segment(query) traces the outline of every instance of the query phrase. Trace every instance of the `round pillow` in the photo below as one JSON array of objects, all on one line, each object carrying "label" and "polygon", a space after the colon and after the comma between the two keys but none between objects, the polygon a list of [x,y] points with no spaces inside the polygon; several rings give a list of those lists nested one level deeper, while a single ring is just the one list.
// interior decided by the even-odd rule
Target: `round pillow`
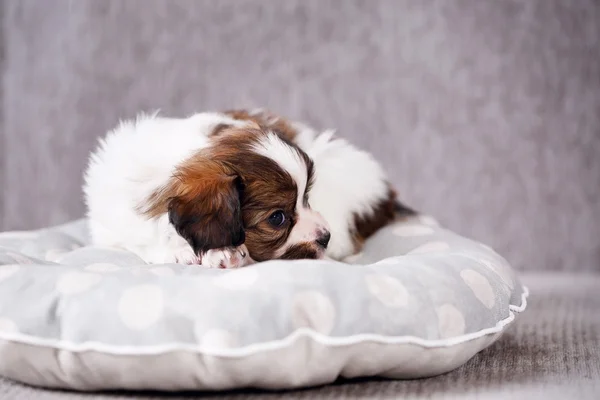
[{"label": "round pillow", "polygon": [[119,389],[186,390],[220,390],[247,387],[283,389],[330,383],[340,377],[380,376],[399,379],[433,376],[455,369],[495,341],[526,305],[527,289],[522,286],[505,259],[488,247],[440,227],[431,217],[421,217],[398,222],[379,231],[365,244],[363,252],[346,263],[319,260],[271,261],[236,270],[224,270],[178,265],[148,265],[127,251],[87,246],[86,221],[33,232],[9,232],[0,234],[0,375],[36,386],[85,390]]}]

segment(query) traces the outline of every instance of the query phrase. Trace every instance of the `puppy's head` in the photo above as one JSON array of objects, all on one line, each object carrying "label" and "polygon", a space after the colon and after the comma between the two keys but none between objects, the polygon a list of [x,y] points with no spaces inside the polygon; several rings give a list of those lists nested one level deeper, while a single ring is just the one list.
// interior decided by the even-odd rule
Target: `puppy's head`
[{"label": "puppy's head", "polygon": [[202,150],[181,164],[167,186],[153,195],[148,202],[147,214],[155,216],[168,211],[170,221],[181,236],[185,238],[198,254],[210,249],[235,246],[245,243],[252,259],[259,261],[280,258],[286,259],[319,258],[323,256],[330,237],[328,225],[321,216],[310,208],[308,198],[313,176],[313,162],[303,151],[272,132],[261,129],[255,125],[244,127],[221,127],[211,146]]}]

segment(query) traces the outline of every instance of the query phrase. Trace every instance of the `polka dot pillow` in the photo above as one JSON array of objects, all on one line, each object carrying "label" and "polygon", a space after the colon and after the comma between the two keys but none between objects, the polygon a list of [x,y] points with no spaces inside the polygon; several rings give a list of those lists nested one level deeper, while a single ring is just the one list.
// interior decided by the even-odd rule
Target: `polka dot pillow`
[{"label": "polka dot pillow", "polygon": [[338,377],[382,376],[392,378],[410,378],[431,376],[452,370],[495,341],[525,305],[527,292],[504,259],[490,248],[441,228],[429,217],[399,222],[382,230],[367,242],[363,252],[347,263],[308,260],[267,262],[237,270],[215,270],[179,265],[148,265],[127,251],[87,246],[85,221],[34,232],[11,232],[0,234],[0,375],[37,386],[86,390],[112,389],[215,390],[251,387],[278,389],[331,383]]}]

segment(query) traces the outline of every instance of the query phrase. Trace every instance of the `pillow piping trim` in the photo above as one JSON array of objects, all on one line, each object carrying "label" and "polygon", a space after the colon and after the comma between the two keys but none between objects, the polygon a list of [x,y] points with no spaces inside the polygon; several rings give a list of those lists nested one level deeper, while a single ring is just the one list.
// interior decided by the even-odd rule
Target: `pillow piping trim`
[{"label": "pillow piping trim", "polygon": [[21,333],[0,332],[0,340],[42,347],[50,347],[62,351],[77,353],[92,351],[117,356],[135,356],[158,355],[180,351],[225,358],[238,358],[250,356],[258,353],[277,350],[288,347],[298,340],[304,338],[308,338],[317,343],[333,347],[353,345],[365,342],[392,345],[412,344],[426,348],[438,348],[449,347],[501,332],[505,327],[515,320],[516,314],[526,310],[529,291],[526,286],[522,286],[521,305],[509,304],[509,316],[497,322],[495,326],[470,333],[446,339],[429,340],[413,336],[388,336],[376,334],[359,334],[342,337],[334,337],[322,334],[310,328],[299,328],[284,338],[235,348],[227,348],[207,349],[199,345],[179,344],[166,344],[147,346],[121,346],[89,341],[81,343],[75,343],[71,341],[41,338]]}]

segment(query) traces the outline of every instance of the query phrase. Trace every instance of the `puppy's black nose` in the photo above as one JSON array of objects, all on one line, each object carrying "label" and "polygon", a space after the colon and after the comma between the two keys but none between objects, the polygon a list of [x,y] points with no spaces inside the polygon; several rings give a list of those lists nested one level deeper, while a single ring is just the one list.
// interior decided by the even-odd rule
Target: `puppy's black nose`
[{"label": "puppy's black nose", "polygon": [[316,239],[316,243],[318,244],[325,249],[326,249],[330,240],[331,236],[330,232],[329,231],[325,231],[320,234],[320,236]]}]

